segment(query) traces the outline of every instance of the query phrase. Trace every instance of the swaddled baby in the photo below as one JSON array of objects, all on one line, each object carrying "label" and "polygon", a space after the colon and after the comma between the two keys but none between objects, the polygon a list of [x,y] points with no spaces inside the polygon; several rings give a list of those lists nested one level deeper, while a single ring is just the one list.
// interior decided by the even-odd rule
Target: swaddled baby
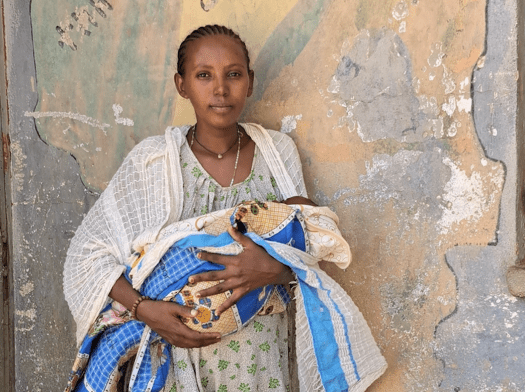
[{"label": "swaddled baby", "polygon": [[[284,203],[270,202],[261,202],[256,200],[244,202],[231,209],[215,214],[210,214],[195,223],[202,226],[199,231],[210,235],[188,237],[174,243],[162,257],[142,286],[141,291],[144,295],[157,299],[171,300],[194,308],[199,313],[193,318],[184,320],[187,326],[195,330],[205,332],[219,332],[224,336],[235,332],[244,326],[256,315],[283,312],[290,299],[289,293],[284,287],[268,285],[252,291],[241,298],[237,303],[218,316],[215,310],[232,294],[228,292],[207,297],[197,298],[196,293],[217,284],[219,282],[202,282],[192,285],[188,283],[188,277],[195,274],[212,270],[222,269],[222,266],[198,259],[195,254],[202,250],[220,253],[233,254],[238,251],[238,243],[232,243],[231,237],[227,233],[228,226],[232,226],[244,234],[256,238],[288,245],[304,252],[310,252],[311,242],[309,238],[313,232],[320,233],[323,229],[315,225],[319,223],[318,217],[323,216],[334,223],[328,231],[332,237],[331,241],[325,239],[325,244],[339,244],[341,248],[339,253],[346,253],[345,258],[349,258],[348,244],[339,236],[334,219],[335,215],[326,208],[303,205],[290,206]],[[288,203],[309,202],[308,199],[298,197],[287,200]],[[304,210],[310,211],[305,217]]]}]

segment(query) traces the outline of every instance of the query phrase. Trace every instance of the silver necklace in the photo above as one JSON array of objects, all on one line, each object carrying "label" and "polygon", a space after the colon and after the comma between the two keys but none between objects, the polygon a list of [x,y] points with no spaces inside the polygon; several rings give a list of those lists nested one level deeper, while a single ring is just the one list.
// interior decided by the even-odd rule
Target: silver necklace
[{"label": "silver necklace", "polygon": [[239,157],[240,153],[241,143],[241,139],[242,133],[241,133],[238,128],[238,146],[236,158],[234,168],[233,175],[230,183],[230,187],[233,186],[234,181],[238,164]]},{"label": "silver necklace", "polygon": [[[201,143],[199,141],[196,136],[196,127],[195,125],[191,128],[193,128],[191,147],[193,144],[194,139],[199,145],[207,151],[212,154],[216,154],[218,159],[222,159],[224,155],[225,154],[231,150],[236,143],[238,141],[234,141],[228,149],[222,153],[217,153],[209,149]],[[237,125],[237,130],[238,136],[240,132],[239,129],[239,125]]]},{"label": "silver necklace", "polygon": [[[237,123],[237,131],[238,135],[237,142],[238,146],[235,163],[234,167],[233,174],[229,187],[233,186],[238,165],[239,155],[240,157],[241,142],[242,132],[240,131],[240,127]],[[192,140],[191,141],[190,145],[190,149],[192,148],[194,140],[196,140],[198,144],[206,150],[211,153],[216,154],[216,153],[209,150],[199,142],[195,136],[195,126],[193,126]],[[222,160],[222,155],[229,151],[235,144],[235,142],[233,143],[227,151],[221,154],[218,154],[218,158]]]}]

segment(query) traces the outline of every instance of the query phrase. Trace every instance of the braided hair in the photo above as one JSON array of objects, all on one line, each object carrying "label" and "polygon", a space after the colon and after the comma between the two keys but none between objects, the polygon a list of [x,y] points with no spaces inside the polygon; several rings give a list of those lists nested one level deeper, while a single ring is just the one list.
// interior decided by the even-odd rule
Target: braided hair
[{"label": "braided hair", "polygon": [[186,58],[187,46],[189,42],[195,41],[203,37],[218,35],[224,35],[235,39],[241,46],[246,58],[248,71],[250,72],[250,60],[248,51],[246,45],[239,35],[232,30],[222,25],[207,25],[198,28],[186,37],[179,47],[178,52],[177,72],[182,76],[184,76],[184,63]]}]

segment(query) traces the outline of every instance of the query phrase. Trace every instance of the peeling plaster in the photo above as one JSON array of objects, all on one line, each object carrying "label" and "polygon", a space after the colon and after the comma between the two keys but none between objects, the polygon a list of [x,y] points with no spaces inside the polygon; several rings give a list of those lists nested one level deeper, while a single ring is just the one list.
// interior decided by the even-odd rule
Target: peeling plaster
[{"label": "peeling plaster", "polygon": [[400,2],[396,4],[392,12],[392,16],[397,20],[399,21],[409,16],[409,9],[407,3],[404,1],[400,1]]},{"label": "peeling plaster", "polygon": [[370,142],[391,137],[401,141],[412,141],[418,138],[417,124],[414,120],[417,116],[419,103],[414,93],[410,56],[403,42],[395,32],[387,29],[382,29],[376,32],[366,30],[362,32],[355,38],[353,46],[348,50],[348,44],[343,44],[341,51],[341,58],[336,72],[326,90],[333,95],[332,100],[337,101],[346,109],[346,116],[340,119],[341,123],[346,123],[350,131],[357,131],[363,142]]},{"label": "peeling plaster", "polygon": [[33,292],[34,288],[34,284],[32,282],[28,282],[20,287],[19,292],[22,297],[24,297]]},{"label": "peeling plaster", "polygon": [[27,111],[23,114],[27,117],[32,117],[36,119],[41,118],[47,117],[58,118],[66,118],[78,121],[99,129],[105,132],[105,128],[112,127],[108,124],[99,122],[98,120],[92,118],[78,113],[64,112],[29,112]]},{"label": "peeling plaster", "polygon": [[203,10],[207,12],[213,9],[217,4],[219,0],[200,0],[201,6]]},{"label": "peeling plaster", "polygon": [[385,207],[387,203],[393,202],[396,209],[404,212],[412,211],[412,219],[426,221],[430,219],[438,219],[441,215],[440,205],[444,202],[435,196],[441,194],[450,177],[450,169],[441,163],[443,151],[439,147],[429,151],[416,151],[400,150],[393,156],[382,154],[374,155],[372,162],[366,162],[366,174],[359,177],[359,189],[347,191],[344,201],[345,206],[361,204],[372,204],[381,209]]},{"label": "peeling plaster", "polygon": [[460,95],[457,104],[458,111],[461,112],[469,113],[471,112],[472,104],[472,99],[470,98],[464,98],[464,96],[462,95]]},{"label": "peeling plaster", "polygon": [[445,54],[442,50],[442,44],[441,42],[437,42],[432,45],[432,46],[430,50],[431,53],[427,60],[427,62],[431,68],[436,68],[442,65],[442,61],[445,56]]},{"label": "peeling plaster", "polygon": [[[480,173],[475,171],[469,176],[462,170],[448,157],[444,157],[443,163],[451,169],[451,178],[445,186],[442,198],[446,206],[439,207],[443,210],[443,214],[438,223],[440,234],[446,234],[450,232],[455,224],[465,221],[473,223],[479,220],[495,201],[492,192],[485,188],[485,184]],[[501,189],[504,178],[504,173],[494,166],[495,172],[488,175],[490,181],[497,188]]]},{"label": "peeling plaster", "polygon": [[281,125],[280,132],[285,133],[289,133],[293,131],[297,128],[297,121],[301,120],[303,116],[300,113],[299,115],[292,116],[294,115],[285,116],[281,121]]},{"label": "peeling plaster", "polygon": [[18,192],[22,192],[24,188],[25,179],[26,175],[24,171],[25,163],[27,157],[24,153],[20,142],[16,140],[11,140],[10,149],[11,159],[13,163],[12,170],[13,187]]},{"label": "peeling plaster", "polygon": [[127,126],[134,126],[134,122],[132,119],[126,118],[121,118],[120,115],[123,111],[123,107],[117,104],[113,104],[112,107],[114,114],[116,123],[119,124]]},{"label": "peeling plaster", "polygon": [[444,103],[442,106],[442,108],[450,118],[454,113],[456,109],[456,100],[454,96],[450,96],[448,99],[448,103]]}]

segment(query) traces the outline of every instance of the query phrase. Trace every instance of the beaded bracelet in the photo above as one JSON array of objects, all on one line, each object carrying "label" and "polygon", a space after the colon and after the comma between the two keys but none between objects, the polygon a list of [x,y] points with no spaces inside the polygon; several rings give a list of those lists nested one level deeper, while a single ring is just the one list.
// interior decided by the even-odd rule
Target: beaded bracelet
[{"label": "beaded bracelet", "polygon": [[145,300],[149,300],[150,298],[146,296],[141,296],[136,300],[131,309],[131,318],[134,320],[140,321],[136,316],[136,312],[138,307],[141,302]]}]

